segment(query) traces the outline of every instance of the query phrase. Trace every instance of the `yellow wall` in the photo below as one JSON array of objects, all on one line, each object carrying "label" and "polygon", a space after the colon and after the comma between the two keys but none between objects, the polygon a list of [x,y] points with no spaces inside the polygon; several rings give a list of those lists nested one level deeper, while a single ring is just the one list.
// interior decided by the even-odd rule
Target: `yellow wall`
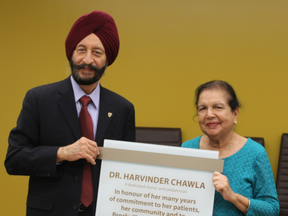
[{"label": "yellow wall", "polygon": [[[196,119],[193,121],[195,110],[193,106],[195,88],[204,82],[214,79],[222,79],[228,81],[235,89],[243,105],[235,132],[245,136],[259,136],[265,138],[266,147],[275,177],[277,170],[279,149],[281,134],[288,131],[287,125],[288,119],[287,109],[288,105],[287,77],[288,23],[287,0],[230,1],[200,0],[110,0],[51,0],[47,1],[39,0],[4,0],[0,2],[1,50],[0,54],[1,64],[1,134],[0,157],[3,164],[6,152],[9,131],[15,126],[23,98],[27,90],[36,86],[60,80],[68,76],[68,63],[65,57],[64,42],[70,27],[78,17],[93,10],[104,10],[114,17],[119,30],[121,44],[119,56],[113,65],[108,68],[106,74],[101,81],[102,85],[121,94],[134,103],[136,110],[136,126],[181,127],[185,141],[201,134]],[[1,215],[24,215],[26,201],[28,177],[7,176],[4,166],[0,166],[0,208]]]}]

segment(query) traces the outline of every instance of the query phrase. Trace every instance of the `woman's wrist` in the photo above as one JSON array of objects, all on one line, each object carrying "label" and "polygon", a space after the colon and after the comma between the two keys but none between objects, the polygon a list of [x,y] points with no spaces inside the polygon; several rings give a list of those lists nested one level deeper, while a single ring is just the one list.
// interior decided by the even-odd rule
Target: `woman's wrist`
[{"label": "woman's wrist", "polygon": [[250,199],[248,197],[248,206],[244,213],[245,214],[247,214],[248,211],[250,206]]},{"label": "woman's wrist", "polygon": [[235,193],[231,196],[231,200],[228,200],[231,202],[242,212],[245,214],[247,214],[248,211],[250,206],[250,199],[246,197],[245,197],[242,195]]}]

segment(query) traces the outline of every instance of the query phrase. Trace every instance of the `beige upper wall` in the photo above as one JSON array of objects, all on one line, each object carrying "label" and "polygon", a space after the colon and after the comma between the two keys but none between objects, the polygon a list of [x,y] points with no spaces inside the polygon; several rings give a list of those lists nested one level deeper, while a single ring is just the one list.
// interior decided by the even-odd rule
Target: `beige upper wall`
[{"label": "beige upper wall", "polygon": [[[2,119],[0,139],[2,144],[0,148],[0,157],[4,162],[7,146],[7,138],[10,130],[15,126],[23,98],[27,90],[33,87],[63,79],[69,75],[68,62],[65,56],[64,42],[70,28],[78,17],[94,10],[104,10],[113,16],[119,29],[120,39],[120,53],[114,64],[108,68],[106,74],[101,81],[102,85],[122,95],[134,103],[136,110],[136,126],[182,127],[183,142],[201,134],[196,119],[192,121],[195,114],[194,104],[194,90],[198,85],[213,79],[222,79],[229,82],[235,89],[243,105],[235,132],[245,136],[259,136],[265,138],[266,147],[275,177],[277,170],[279,149],[281,134],[288,131],[287,94],[288,21],[287,0],[277,1],[220,1],[208,0],[204,1],[186,0],[177,1],[173,0],[96,0],[68,1],[60,0],[40,1],[32,0],[22,1],[11,0],[0,3],[1,37],[2,47],[0,55],[2,69],[1,100],[2,98],[1,115]],[[0,168],[1,176],[1,189],[8,197],[0,196],[0,206],[7,211],[5,215],[24,215],[28,177],[8,176],[3,166]],[[12,199],[20,204],[18,208],[11,204]]]}]

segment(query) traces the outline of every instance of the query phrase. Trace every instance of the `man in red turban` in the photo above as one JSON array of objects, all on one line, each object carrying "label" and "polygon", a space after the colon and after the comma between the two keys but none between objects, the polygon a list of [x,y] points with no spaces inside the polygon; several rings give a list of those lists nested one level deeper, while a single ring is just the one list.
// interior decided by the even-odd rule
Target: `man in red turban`
[{"label": "man in red turban", "polygon": [[[70,63],[71,67],[72,74],[75,81],[79,84],[91,84],[97,82],[102,76],[105,70],[107,65],[111,65],[117,57],[119,49],[119,38],[117,28],[115,23],[112,17],[108,14],[104,12],[100,11],[93,11],[92,13],[83,15],[75,22],[70,31],[66,39],[65,45],[67,58]],[[75,63],[73,59],[73,56],[77,58],[79,53],[76,48],[83,40],[87,39],[87,37],[99,41],[99,45],[93,44],[95,46],[99,46],[103,47],[103,53],[106,57],[104,66],[100,63],[101,68],[97,67],[97,56],[92,56],[95,64],[91,65],[97,68],[92,68],[95,72],[94,76],[88,79],[88,77],[84,78],[79,77],[77,71],[77,61],[75,66]],[[81,59],[80,63],[83,63],[83,59]],[[84,59],[85,64],[88,61]],[[87,65],[88,65],[92,62],[88,62]],[[96,87],[94,85],[92,89]],[[87,47],[84,48],[87,49]]]},{"label": "man in red turban", "polygon": [[62,81],[34,88],[28,91],[24,100],[22,109],[17,122],[17,126],[11,130],[9,137],[9,145],[5,162],[6,171],[12,175],[30,175],[27,202],[27,216],[41,215],[50,216],[75,216],[79,215],[94,216],[95,212],[101,161],[96,158],[100,154],[98,146],[103,146],[104,139],[112,139],[128,141],[135,141],[135,114],[133,104],[121,96],[101,86],[99,81],[107,66],[111,65],[117,57],[119,49],[119,38],[116,25],[112,17],[105,12],[95,11],[80,17],[73,25],[66,39],[66,55],[71,67],[71,76]]}]

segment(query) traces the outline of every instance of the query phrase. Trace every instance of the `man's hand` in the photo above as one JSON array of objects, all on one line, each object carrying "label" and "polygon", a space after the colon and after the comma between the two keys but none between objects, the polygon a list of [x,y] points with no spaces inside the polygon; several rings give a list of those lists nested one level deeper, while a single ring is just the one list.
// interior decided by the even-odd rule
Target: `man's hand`
[{"label": "man's hand", "polygon": [[68,161],[75,161],[81,159],[85,159],[94,166],[96,164],[95,160],[96,158],[100,153],[99,149],[96,142],[88,139],[86,137],[82,137],[74,143],[70,145],[62,147],[59,148],[57,154],[57,162],[60,162],[65,160]]}]

